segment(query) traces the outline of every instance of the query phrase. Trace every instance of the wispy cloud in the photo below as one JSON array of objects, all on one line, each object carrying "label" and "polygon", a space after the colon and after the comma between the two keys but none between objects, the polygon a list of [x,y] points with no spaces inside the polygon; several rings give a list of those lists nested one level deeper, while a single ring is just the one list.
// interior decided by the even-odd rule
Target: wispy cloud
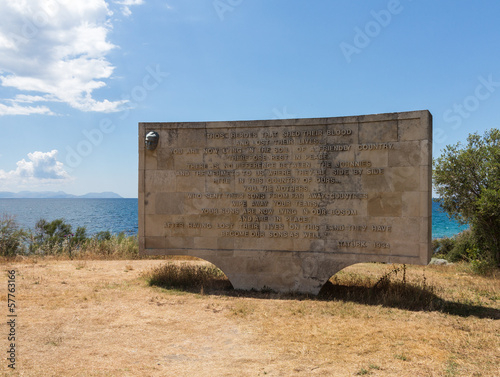
[{"label": "wispy cloud", "polygon": [[71,176],[65,171],[63,163],[57,160],[58,150],[53,150],[49,152],[43,152],[37,151],[28,154],[28,160],[23,159],[17,162],[17,169],[6,172],[0,169],[0,187],[15,186],[31,186],[29,187],[51,184],[56,182],[60,184],[72,180]]},{"label": "wispy cloud", "polygon": [[119,0],[115,1],[116,4],[121,5],[121,8],[123,15],[128,16],[132,15],[131,14],[130,6],[136,5],[140,5],[144,3],[144,0]]},{"label": "wispy cloud", "polygon": [[11,105],[5,105],[0,102],[0,115],[25,115],[36,114],[51,115],[55,115],[48,107],[44,106],[23,106],[18,103],[14,103]]},{"label": "wispy cloud", "polygon": [[[22,1],[14,0],[3,0],[0,4],[0,85],[21,92],[13,97],[0,99],[0,115],[55,114],[49,107],[51,102],[60,102],[82,111],[117,112],[128,101],[108,99],[98,100],[94,98],[93,91],[106,86],[105,80],[111,77],[114,67],[106,58],[107,54],[117,47],[108,40],[108,34],[112,28],[110,18],[112,14],[105,0],[53,0],[30,0],[29,5]],[[130,11],[129,6],[141,4],[143,0],[125,0],[116,2]]]}]

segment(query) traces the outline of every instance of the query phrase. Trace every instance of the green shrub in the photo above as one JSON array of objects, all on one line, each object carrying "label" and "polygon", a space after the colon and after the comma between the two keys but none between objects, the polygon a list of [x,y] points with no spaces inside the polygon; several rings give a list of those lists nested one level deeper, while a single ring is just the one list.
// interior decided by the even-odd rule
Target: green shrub
[{"label": "green shrub", "polygon": [[443,237],[445,238],[436,239],[432,240],[432,246],[433,254],[446,258],[448,254],[454,247],[456,242],[455,238]]},{"label": "green shrub", "polygon": [[495,264],[493,260],[483,259],[473,259],[469,261],[468,269],[469,269],[471,273],[482,275],[487,275],[491,273],[495,268]]},{"label": "green shrub", "polygon": [[71,257],[74,252],[85,244],[87,240],[86,227],[78,227],[73,234],[71,225],[66,223],[64,219],[57,219],[51,222],[41,218],[35,225],[35,233],[32,244],[30,247],[31,252],[50,255],[51,254],[64,254],[66,253]]},{"label": "green shrub", "polygon": [[59,253],[63,251],[64,245],[73,236],[71,227],[72,226],[64,222],[64,219],[57,219],[51,222],[41,218],[35,225],[35,249],[40,252],[47,254]]},{"label": "green shrub", "polygon": [[72,236],[70,242],[72,247],[73,246],[78,246],[83,244],[87,239],[86,227],[78,227],[75,232]]},{"label": "green shrub", "polygon": [[[453,218],[464,224],[469,224],[476,237],[475,242],[484,260],[493,259],[500,265],[500,129],[491,129],[481,136],[476,133],[468,136],[466,144],[448,145],[438,159],[434,160],[433,180],[435,189],[440,198],[440,203],[443,209]],[[455,251],[460,254],[459,250]]]},{"label": "green shrub", "polygon": [[110,240],[112,236],[110,232],[111,231],[100,231],[102,232],[98,232],[94,237],[99,241],[105,241]]},{"label": "green shrub", "polygon": [[93,238],[88,238],[85,243],[81,244],[78,253],[78,257],[92,257],[118,259],[135,259],[139,258],[139,253],[138,240],[136,236],[126,236],[123,232],[117,235],[113,235],[108,231],[97,233]]},{"label": "green shrub", "polygon": [[476,274],[487,274],[495,268],[495,261],[490,253],[485,253],[482,249],[485,245],[476,238],[478,237],[472,230],[466,230],[452,238],[446,238],[438,240],[433,240],[433,250],[441,256],[451,262],[466,262],[465,269],[468,272]]},{"label": "green shrub", "polygon": [[446,259],[452,262],[469,261],[469,257],[468,250],[470,250],[477,247],[477,243],[474,234],[470,230],[466,230],[454,237],[454,244],[452,248],[446,253]]},{"label": "green shrub", "polygon": [[111,259],[139,259],[139,249],[137,236],[128,236],[122,232],[114,236],[110,231],[102,231],[89,238],[85,227],[78,227],[73,234],[71,224],[66,223],[64,219],[57,219],[50,222],[42,218],[36,223],[34,231],[20,229],[13,216],[3,215],[0,219],[0,256],[10,257],[22,254],[54,255],[73,258],[94,258],[92,257]]},{"label": "green shrub", "polygon": [[14,217],[9,215],[2,215],[2,217],[0,220],[0,256],[5,256],[9,257],[17,255],[26,252],[25,243],[27,237],[27,233],[18,227],[20,226],[16,222]]}]

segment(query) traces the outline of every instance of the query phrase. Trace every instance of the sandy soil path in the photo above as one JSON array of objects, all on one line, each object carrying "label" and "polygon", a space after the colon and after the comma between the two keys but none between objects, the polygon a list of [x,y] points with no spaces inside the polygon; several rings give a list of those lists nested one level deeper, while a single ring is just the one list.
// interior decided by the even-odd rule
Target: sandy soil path
[{"label": "sandy soil path", "polygon": [[[392,308],[368,307],[353,302],[268,299],[222,295],[207,295],[170,291],[147,286],[140,274],[166,261],[40,261],[36,263],[21,263],[2,266],[2,313],[6,313],[6,298],[4,286],[5,271],[10,268],[17,269],[16,298],[18,305],[17,351],[18,367],[14,373],[9,373],[3,361],[1,366],[6,375],[39,376],[342,376],[365,374],[385,376],[416,376],[473,375],[487,376],[494,368],[500,359],[491,358],[492,344],[500,351],[499,324],[494,319],[454,317],[437,312],[411,312]],[[2,323],[0,333],[7,334],[6,324]],[[489,351],[488,359],[479,355]],[[6,339],[1,336],[2,349]]]}]

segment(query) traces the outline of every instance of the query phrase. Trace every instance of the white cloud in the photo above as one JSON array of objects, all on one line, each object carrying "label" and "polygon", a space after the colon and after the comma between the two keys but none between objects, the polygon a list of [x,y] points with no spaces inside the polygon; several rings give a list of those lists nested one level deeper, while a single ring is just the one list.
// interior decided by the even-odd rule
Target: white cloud
[{"label": "white cloud", "polygon": [[126,16],[130,16],[131,14],[130,6],[136,5],[140,5],[144,3],[144,1],[142,0],[116,0],[115,3],[121,5],[122,7],[121,9],[123,14]]},{"label": "white cloud", "polygon": [[[46,106],[30,106],[29,104],[44,102],[61,102],[81,111],[118,112],[127,101],[110,99],[98,100],[93,97],[94,90],[107,86],[105,80],[111,78],[114,68],[106,58],[110,51],[116,48],[107,38],[112,27],[110,20],[111,12],[105,0],[1,0],[0,5],[0,85],[22,92],[13,98],[4,98],[0,106],[0,115],[39,114],[55,114]],[[125,0],[116,2],[130,12],[129,6],[142,4],[143,0]]]},{"label": "white cloud", "polygon": [[28,162],[24,159],[17,162],[17,169],[6,172],[0,169],[0,187],[5,186],[37,186],[47,184],[60,183],[65,183],[73,179],[69,175],[65,170],[63,163],[57,160],[57,150],[53,150],[49,152],[44,152],[37,151],[28,154]]},{"label": "white cloud", "polygon": [[0,115],[27,115],[34,114],[51,115],[55,115],[48,107],[44,106],[23,106],[17,103],[12,104],[14,105],[8,106],[0,103]]}]

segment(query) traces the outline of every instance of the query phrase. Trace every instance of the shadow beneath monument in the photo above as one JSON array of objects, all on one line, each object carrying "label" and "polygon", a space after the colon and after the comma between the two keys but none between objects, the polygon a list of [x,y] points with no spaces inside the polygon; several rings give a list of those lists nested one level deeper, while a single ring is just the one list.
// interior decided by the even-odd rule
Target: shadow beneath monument
[{"label": "shadow beneath monument", "polygon": [[175,289],[187,292],[208,295],[251,298],[269,300],[294,300],[301,301],[305,300],[354,302],[363,305],[387,307],[413,311],[432,312],[439,312],[462,317],[472,316],[483,319],[500,319],[500,310],[483,306],[467,304],[444,300],[429,290],[407,284],[397,283],[392,283],[390,287],[369,287],[334,284],[329,281],[325,284],[317,296],[298,293],[280,293],[269,290],[255,291],[234,290],[229,281],[218,280],[203,287],[176,287]]},{"label": "shadow beneath monument", "polygon": [[377,306],[415,311],[439,312],[462,317],[473,316],[479,318],[500,319],[500,310],[493,308],[456,302],[445,300],[435,294],[432,288],[425,288],[399,282],[392,282],[387,285],[370,287],[350,285],[334,284],[328,280],[317,296],[297,293],[279,293],[268,290],[260,291],[249,291],[235,290],[227,286],[223,290],[205,291],[206,294],[263,299],[336,301],[353,302],[364,305]]},{"label": "shadow beneath monument", "polygon": [[197,294],[252,298],[258,299],[287,300],[340,301],[357,303],[362,305],[379,306],[414,311],[439,312],[464,317],[473,316],[479,318],[500,319],[500,310],[488,307],[444,300],[435,293],[435,288],[424,283],[410,283],[405,280],[401,281],[392,280],[388,277],[393,271],[385,275],[374,284],[367,281],[344,284],[338,281],[334,283],[330,280],[324,285],[317,296],[309,294],[293,293],[279,293],[271,290],[247,291],[234,289],[228,278],[217,268],[208,266],[202,267],[167,264],[150,273],[148,280],[149,284],[154,286]]},{"label": "shadow beneath monument", "polygon": [[365,305],[380,306],[413,311],[435,311],[463,317],[473,316],[479,318],[500,319],[500,310],[488,307],[467,304],[445,300],[441,298],[434,293],[432,288],[424,288],[399,282],[392,283],[388,286],[376,287],[351,286],[336,284],[328,281],[322,288],[317,298],[317,300],[354,302]]}]

